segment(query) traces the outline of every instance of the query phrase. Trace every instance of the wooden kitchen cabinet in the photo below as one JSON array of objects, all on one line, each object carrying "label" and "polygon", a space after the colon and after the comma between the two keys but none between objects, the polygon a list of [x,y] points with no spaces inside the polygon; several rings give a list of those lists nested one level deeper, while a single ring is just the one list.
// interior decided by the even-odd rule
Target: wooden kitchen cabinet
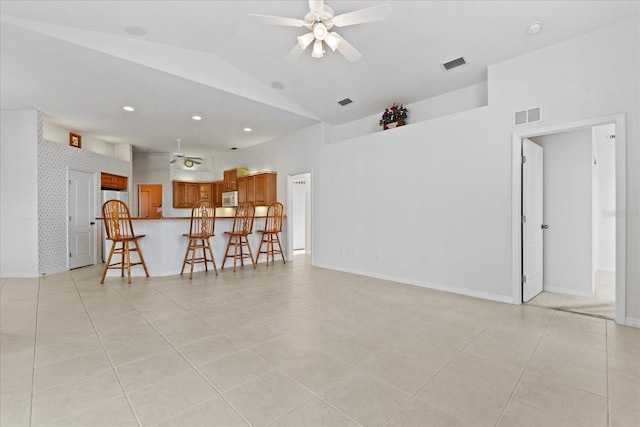
[{"label": "wooden kitchen cabinet", "polygon": [[199,186],[199,199],[202,200],[206,200],[211,201],[213,200],[212,195],[212,183],[200,183]]},{"label": "wooden kitchen cabinet", "polygon": [[173,208],[191,208],[194,203],[200,199],[201,183],[193,182],[189,182],[173,181]]},{"label": "wooden kitchen cabinet", "polygon": [[101,188],[105,189],[120,190],[128,190],[128,178],[123,176],[116,175],[107,173],[101,173]]},{"label": "wooden kitchen cabinet", "polygon": [[254,190],[255,177],[252,175],[248,176],[245,176],[238,178],[238,203],[250,202],[254,202],[255,199]]},{"label": "wooden kitchen cabinet", "polygon": [[261,206],[269,205],[277,201],[277,173],[273,172],[266,172],[255,175],[255,189],[254,204]]},{"label": "wooden kitchen cabinet", "polygon": [[238,191],[238,178],[244,176],[248,174],[248,169],[244,168],[234,168],[236,169],[231,169],[223,172],[223,192],[232,191]]},{"label": "wooden kitchen cabinet", "polygon": [[251,202],[258,206],[266,206],[277,201],[277,173],[273,172],[265,172],[238,178],[238,200],[240,203],[247,202]]},{"label": "wooden kitchen cabinet", "polygon": [[222,205],[222,195],[223,181],[217,181],[212,183],[212,201],[214,202],[214,206],[219,207],[223,206]]}]

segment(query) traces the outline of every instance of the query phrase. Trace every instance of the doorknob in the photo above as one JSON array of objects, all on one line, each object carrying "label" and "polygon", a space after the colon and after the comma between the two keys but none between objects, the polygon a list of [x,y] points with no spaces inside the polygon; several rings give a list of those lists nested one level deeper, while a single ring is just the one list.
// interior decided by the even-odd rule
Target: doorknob
[{"label": "doorknob", "polygon": [[542,223],[541,228],[546,230],[547,228],[548,230],[549,226],[548,224],[543,224]]}]

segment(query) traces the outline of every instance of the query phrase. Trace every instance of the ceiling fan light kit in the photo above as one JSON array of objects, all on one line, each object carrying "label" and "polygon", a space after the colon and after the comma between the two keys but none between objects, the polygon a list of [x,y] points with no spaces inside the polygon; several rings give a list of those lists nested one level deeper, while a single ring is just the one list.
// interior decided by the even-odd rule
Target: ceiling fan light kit
[{"label": "ceiling fan light kit", "polygon": [[324,43],[328,44],[332,51],[338,50],[348,61],[353,62],[358,60],[363,56],[360,52],[342,38],[338,33],[329,31],[335,26],[340,27],[389,19],[392,10],[388,4],[380,5],[354,11],[335,16],[334,11],[321,0],[308,0],[310,12],[305,15],[304,19],[298,19],[274,16],[250,14],[250,18],[266,24],[298,27],[306,27],[310,32],[297,37],[297,43],[284,60],[291,62],[296,59],[307,47],[313,43],[311,56],[315,58],[322,58],[324,54]]},{"label": "ceiling fan light kit", "polygon": [[171,154],[171,159],[169,163],[172,164],[176,163],[178,160],[182,160],[184,165],[189,168],[195,164],[199,165],[202,164],[203,158],[199,157],[189,156],[184,155],[181,151],[181,145],[182,139],[176,139],[178,146],[178,151]]}]

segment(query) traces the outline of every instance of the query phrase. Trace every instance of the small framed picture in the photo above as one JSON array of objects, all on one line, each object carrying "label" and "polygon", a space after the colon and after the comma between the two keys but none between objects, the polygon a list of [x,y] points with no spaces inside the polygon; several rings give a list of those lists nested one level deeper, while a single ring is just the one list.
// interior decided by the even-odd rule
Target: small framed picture
[{"label": "small framed picture", "polygon": [[82,138],[81,135],[76,134],[74,133],[70,133],[69,136],[69,145],[73,147],[80,148],[82,147],[82,141],[81,143]]}]

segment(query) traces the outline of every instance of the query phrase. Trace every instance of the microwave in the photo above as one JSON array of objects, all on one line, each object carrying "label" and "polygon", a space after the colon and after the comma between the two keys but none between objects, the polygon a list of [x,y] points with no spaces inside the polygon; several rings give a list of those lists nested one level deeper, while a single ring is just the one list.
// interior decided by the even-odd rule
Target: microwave
[{"label": "microwave", "polygon": [[225,207],[237,207],[238,205],[238,191],[231,191],[227,192],[223,192],[222,195],[222,206]]}]

